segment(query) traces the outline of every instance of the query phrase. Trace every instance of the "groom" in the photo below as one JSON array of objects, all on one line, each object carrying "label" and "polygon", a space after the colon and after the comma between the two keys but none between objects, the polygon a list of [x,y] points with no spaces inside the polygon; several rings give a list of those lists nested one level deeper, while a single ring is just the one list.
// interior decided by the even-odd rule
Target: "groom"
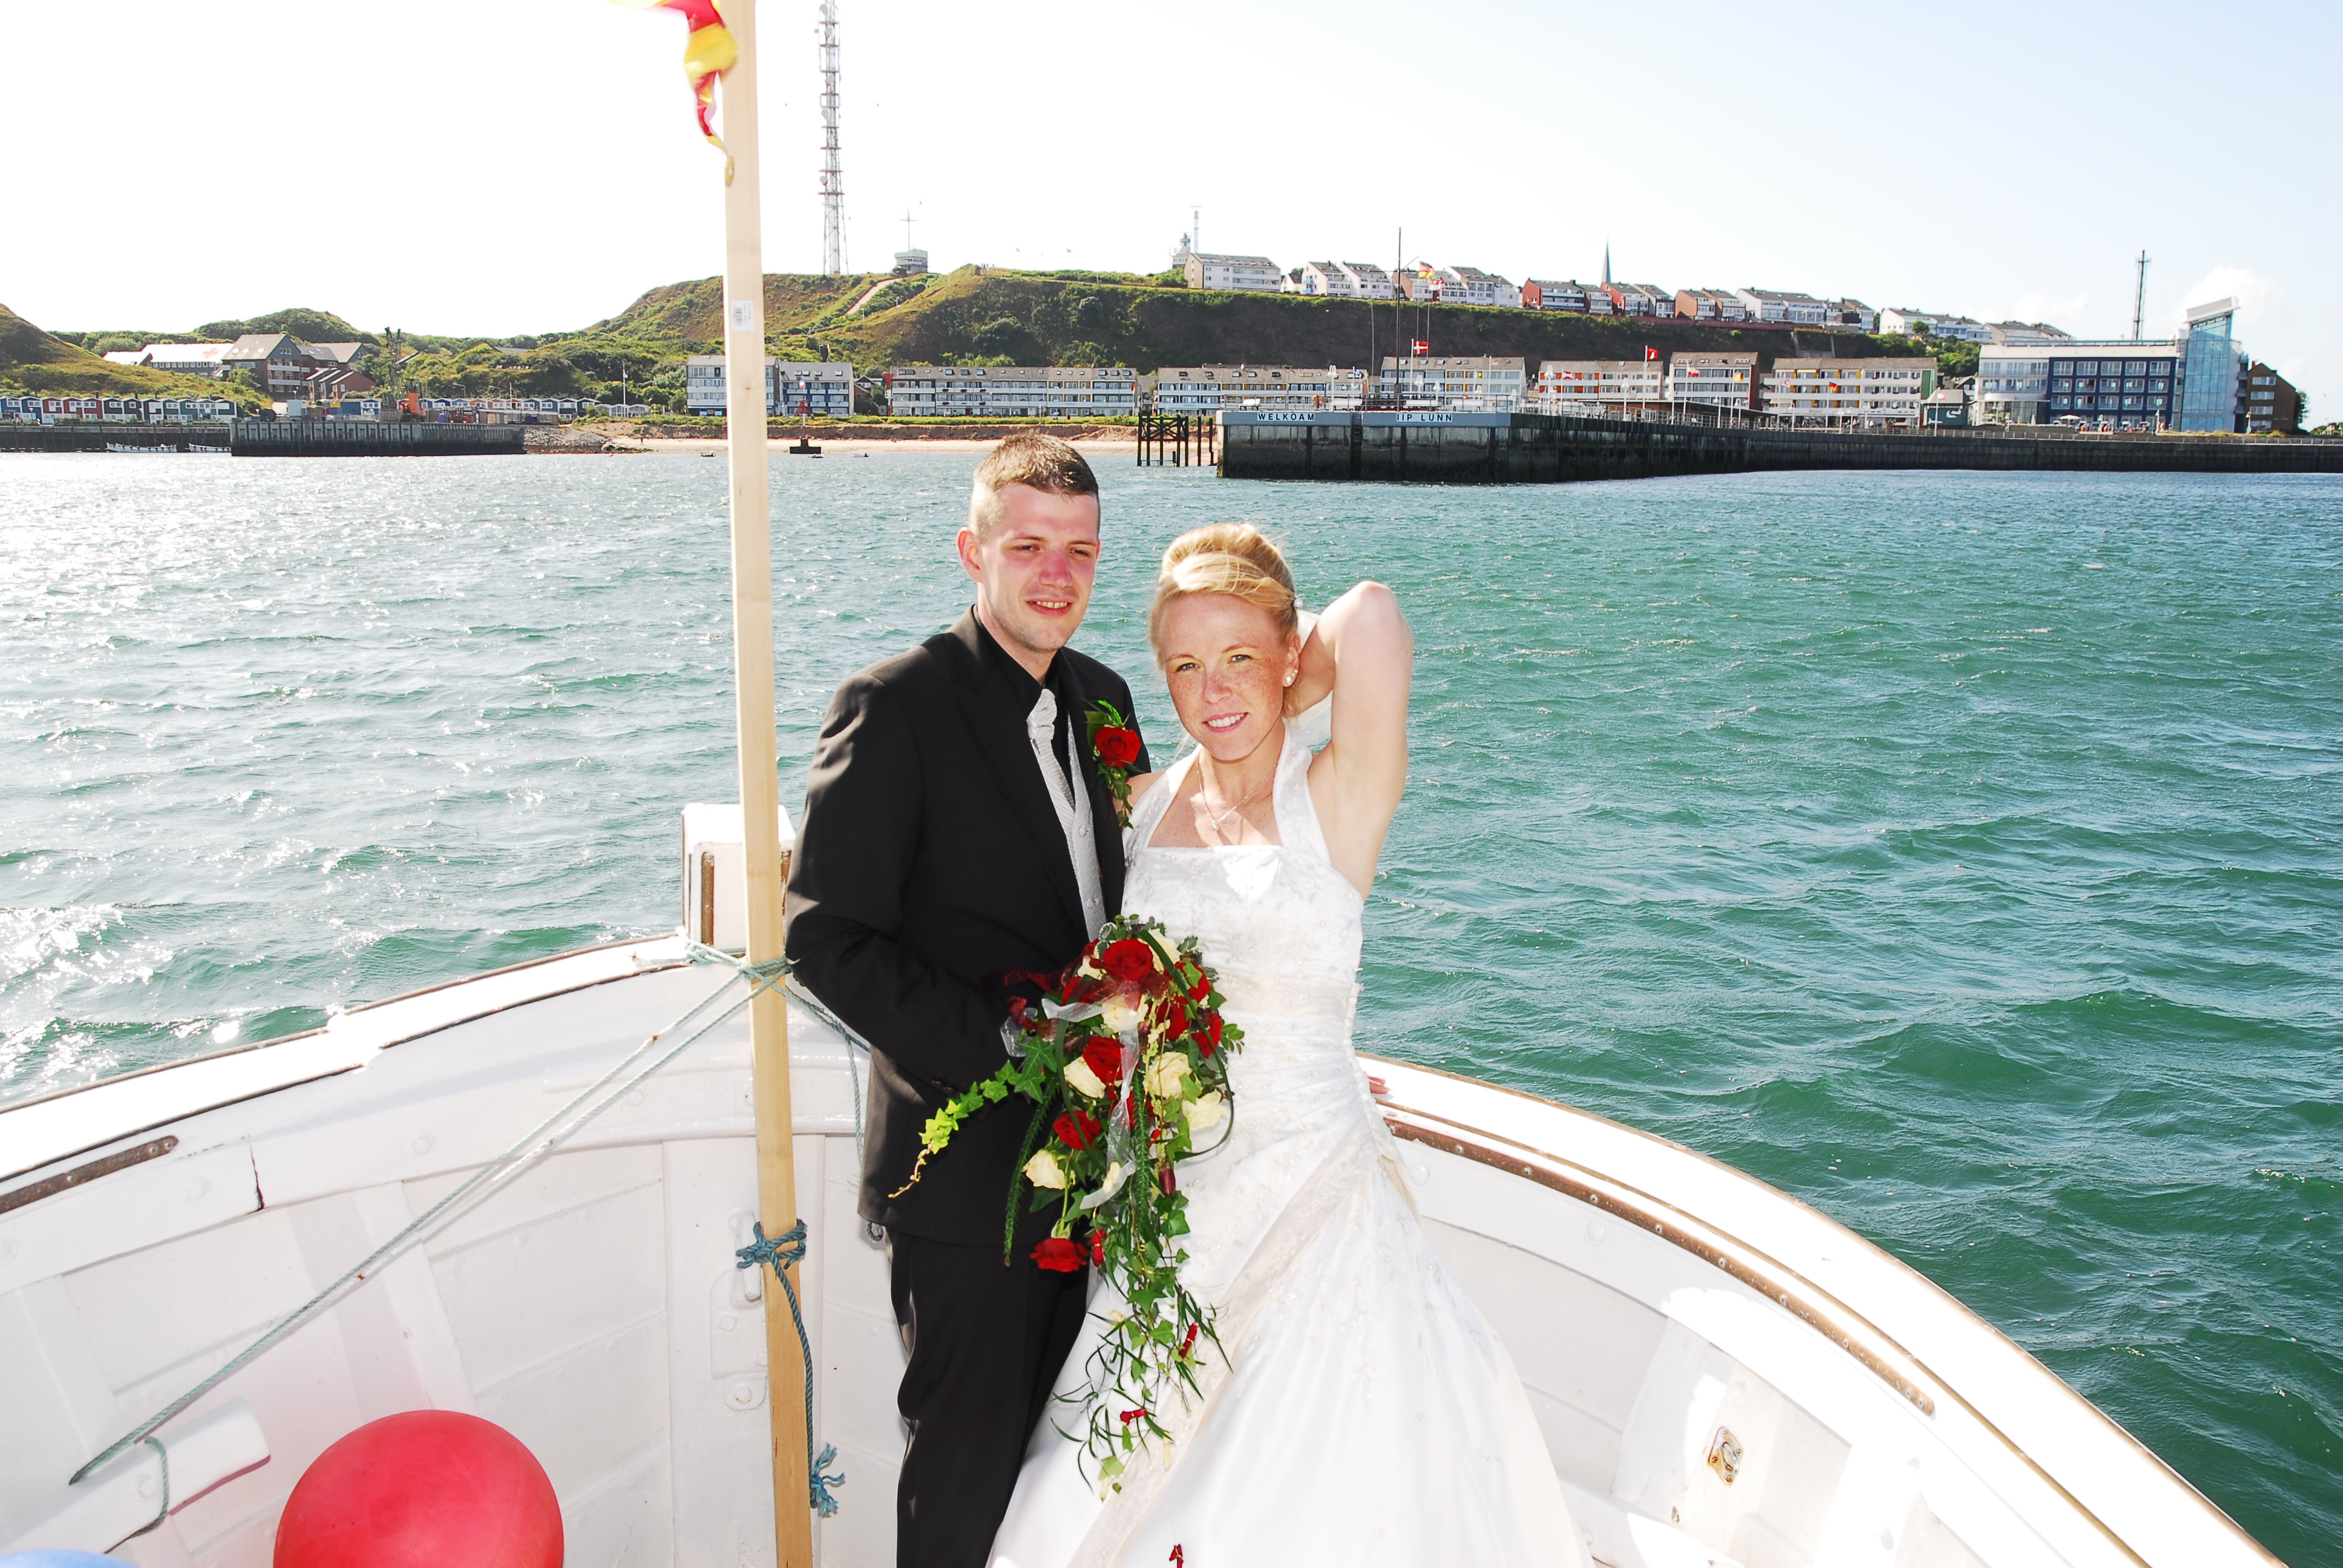
[{"label": "groom", "polygon": [[[1060,438],[1022,433],[1005,439],[980,465],[958,553],[977,599],[950,629],[850,677],[835,694],[817,746],[788,888],[786,949],[799,979],[874,1046],[860,1213],[888,1230],[893,1307],[910,1358],[897,1401],[910,1434],[899,1486],[899,1563],[907,1568],[981,1565],[1013,1490],[1023,1451],[1083,1319],[1088,1274],[1043,1271],[1030,1256],[1052,1216],[1031,1213],[1016,1166],[1035,1108],[1015,1096],[974,1114],[909,1189],[923,1123],[950,1099],[1002,1065],[1009,997],[1038,992],[1007,976],[1060,971],[1120,906],[1124,871],[1120,829],[1089,742],[1084,713],[1100,698],[1133,715],[1128,686],[1109,668],[1066,646],[1084,618],[1100,550],[1098,484],[1082,456]],[[1017,1233],[1003,1260],[1004,1223],[1014,1203]]]}]

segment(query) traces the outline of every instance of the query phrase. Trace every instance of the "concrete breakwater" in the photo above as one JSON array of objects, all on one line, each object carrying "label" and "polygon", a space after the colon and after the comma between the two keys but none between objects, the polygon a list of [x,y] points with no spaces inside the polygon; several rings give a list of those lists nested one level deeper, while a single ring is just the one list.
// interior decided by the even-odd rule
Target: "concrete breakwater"
[{"label": "concrete breakwater", "polygon": [[1455,484],[1539,483],[1801,469],[1970,469],[2097,472],[2343,473],[2343,441],[2213,436],[2164,437],[2008,434],[1999,430],[1942,432],[1854,432],[1755,428],[1518,414],[1412,411],[1222,413],[1221,476],[1241,478]]}]

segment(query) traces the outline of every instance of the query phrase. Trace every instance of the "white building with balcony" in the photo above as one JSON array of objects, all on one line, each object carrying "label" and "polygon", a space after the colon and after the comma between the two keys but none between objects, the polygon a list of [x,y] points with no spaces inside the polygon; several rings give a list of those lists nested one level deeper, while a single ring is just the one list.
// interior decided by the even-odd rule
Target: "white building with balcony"
[{"label": "white building with balcony", "polygon": [[1393,300],[1395,297],[1392,274],[1371,263],[1346,261],[1336,264],[1340,271],[1349,281],[1352,297],[1379,300]]},{"label": "white building with balcony", "polygon": [[1753,288],[1740,288],[1734,291],[1750,315],[1750,318],[1758,322],[1817,327],[1835,324],[1835,309],[1824,301],[1804,294]]},{"label": "white building with balcony", "polygon": [[1467,411],[1513,412],[1526,407],[1526,361],[1519,357],[1410,356],[1406,357],[1385,357],[1382,362],[1379,395],[1397,399],[1402,407]]},{"label": "white building with balcony", "polygon": [[[767,414],[833,417],[851,416],[854,371],[851,363],[785,361],[768,356],[764,361]],[[685,372],[686,411],[692,414],[722,415],[728,410],[726,357],[722,356],[694,355],[687,357]]]},{"label": "white building with balcony", "polygon": [[1926,335],[1982,344],[1994,341],[1992,329],[1981,322],[1961,316],[1892,307],[1878,313],[1878,329],[1885,333],[1903,335]]},{"label": "white building with balcony", "polygon": [[1278,266],[1267,256],[1218,254],[1189,253],[1183,257],[1187,287],[1198,289],[1279,292],[1283,277]]},{"label": "white building with balcony", "polygon": [[1505,278],[1473,266],[1438,267],[1437,276],[1442,286],[1438,297],[1444,303],[1498,307],[1519,308],[1523,302],[1523,291]]},{"label": "white building with balcony", "polygon": [[1019,417],[1093,418],[1133,416],[1137,411],[1137,372],[1124,367],[947,367],[914,365],[899,367],[889,374],[887,388],[890,414],[900,417]]},{"label": "white building with balcony", "polygon": [[1672,403],[1687,403],[1746,410],[1754,406],[1757,386],[1757,356],[1753,352],[1678,353],[1666,361],[1665,397]]},{"label": "white building with balcony", "polygon": [[1230,365],[1162,367],[1155,374],[1154,407],[1159,415],[1193,414],[1209,415],[1225,408],[1282,410],[1321,409],[1354,410],[1363,406],[1367,388],[1367,371],[1356,368],[1233,366]]},{"label": "white building with balcony", "polygon": [[1664,370],[1660,361],[1644,360],[1544,361],[1541,365],[1534,388],[1535,411],[1549,414],[1599,414],[1607,406],[1617,411],[1664,406]]},{"label": "white building with balcony", "polygon": [[1799,425],[1880,428],[1919,426],[1923,405],[1935,388],[1935,359],[1920,358],[1780,358],[1762,377],[1763,410]]}]

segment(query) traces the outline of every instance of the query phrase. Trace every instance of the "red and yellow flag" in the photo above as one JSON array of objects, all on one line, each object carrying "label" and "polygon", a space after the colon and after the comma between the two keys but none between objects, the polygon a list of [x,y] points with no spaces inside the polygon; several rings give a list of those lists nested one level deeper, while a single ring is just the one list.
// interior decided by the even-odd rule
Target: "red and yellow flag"
[{"label": "red and yellow flag", "polygon": [[683,15],[689,27],[683,61],[685,72],[693,92],[699,126],[705,138],[720,150],[725,148],[711,122],[718,76],[736,63],[739,53],[736,42],[724,23],[722,0],[620,0],[626,4],[676,11]]}]

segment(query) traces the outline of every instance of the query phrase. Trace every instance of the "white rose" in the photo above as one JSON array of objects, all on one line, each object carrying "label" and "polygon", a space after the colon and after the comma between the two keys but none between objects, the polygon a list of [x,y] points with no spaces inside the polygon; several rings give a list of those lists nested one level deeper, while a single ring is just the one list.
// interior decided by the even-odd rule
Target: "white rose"
[{"label": "white rose", "polygon": [[1067,1176],[1050,1150],[1042,1150],[1032,1156],[1023,1168],[1024,1175],[1038,1188],[1063,1191],[1067,1184]]},{"label": "white rose", "polygon": [[1185,1106],[1184,1112],[1191,1131],[1202,1131],[1217,1126],[1222,1119],[1226,1108],[1225,1100],[1220,1091],[1211,1091],[1203,1093]]},{"label": "white rose", "polygon": [[1106,1092],[1105,1087],[1082,1058],[1077,1057],[1067,1064],[1063,1076],[1068,1086],[1080,1093],[1091,1098],[1103,1098]]},{"label": "white rose", "polygon": [[1103,1003],[1101,1020],[1109,1032],[1119,1035],[1136,1027],[1141,1016],[1138,1004],[1119,993]]},{"label": "white rose", "polygon": [[1145,1088],[1150,1094],[1159,1098],[1172,1098],[1180,1094],[1182,1080],[1189,1073],[1190,1064],[1185,1055],[1175,1051],[1167,1051],[1150,1065],[1145,1077]]}]

